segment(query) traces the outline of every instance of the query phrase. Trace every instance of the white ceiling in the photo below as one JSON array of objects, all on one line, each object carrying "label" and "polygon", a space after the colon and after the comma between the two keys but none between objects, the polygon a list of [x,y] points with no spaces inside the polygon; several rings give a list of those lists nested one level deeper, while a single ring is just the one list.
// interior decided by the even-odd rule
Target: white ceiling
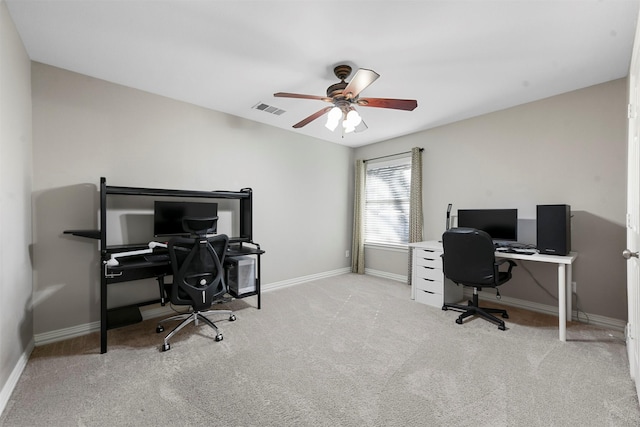
[{"label": "white ceiling", "polygon": [[[334,1],[154,0],[4,0],[32,60],[183,101],[354,148],[627,76],[638,13],[639,0],[552,0]],[[282,91],[324,96],[327,86],[337,82],[332,67],[341,63],[374,70],[382,76],[361,93],[363,97],[402,98],[416,99],[419,105],[413,112],[357,107],[369,129],[362,133],[345,135],[327,130],[321,118],[296,131],[292,125],[328,105],[320,100],[273,98],[273,93]],[[287,111],[279,116],[251,108],[261,102]]]}]

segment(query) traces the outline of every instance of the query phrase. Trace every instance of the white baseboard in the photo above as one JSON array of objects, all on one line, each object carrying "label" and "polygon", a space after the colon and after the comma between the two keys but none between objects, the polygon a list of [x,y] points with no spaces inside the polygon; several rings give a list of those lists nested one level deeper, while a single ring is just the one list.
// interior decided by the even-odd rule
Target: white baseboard
[{"label": "white baseboard", "polygon": [[31,340],[20,357],[5,384],[0,392],[0,414],[4,411],[8,403],[14,389],[27,364],[29,357],[35,346],[34,340]]},{"label": "white baseboard", "polygon": [[408,279],[406,275],[401,275],[382,271],[370,269],[365,268],[365,274],[378,277],[384,278],[405,283],[408,283]]},{"label": "white baseboard", "polygon": [[[65,340],[89,334],[100,330],[100,322],[98,321],[88,323],[34,335],[35,346],[38,346]],[[167,305],[165,306],[152,306],[149,308],[141,307],[140,310],[143,320],[165,316],[169,316],[176,313]]]},{"label": "white baseboard", "polygon": [[98,321],[88,323],[52,331],[45,332],[40,334],[35,334],[34,337],[35,345],[38,346],[64,340],[89,334],[100,329],[100,322]]},{"label": "white baseboard", "polygon": [[348,267],[344,268],[330,271],[296,278],[272,283],[265,285],[261,286],[261,291],[266,292],[286,287],[300,284],[312,281],[336,276],[349,273],[352,270]]},{"label": "white baseboard", "polygon": [[[510,297],[502,296],[500,300],[495,300],[495,291],[481,291],[479,294],[480,298],[486,300],[493,300],[505,305],[521,308],[536,312],[558,316],[558,307],[555,305],[546,305]],[[607,328],[622,332],[624,332],[626,325],[626,321],[588,313],[581,315],[579,319],[576,314],[575,307],[573,307],[571,320],[583,323],[586,323]],[[469,300],[472,296],[472,290],[469,288],[464,288],[464,298]]]}]

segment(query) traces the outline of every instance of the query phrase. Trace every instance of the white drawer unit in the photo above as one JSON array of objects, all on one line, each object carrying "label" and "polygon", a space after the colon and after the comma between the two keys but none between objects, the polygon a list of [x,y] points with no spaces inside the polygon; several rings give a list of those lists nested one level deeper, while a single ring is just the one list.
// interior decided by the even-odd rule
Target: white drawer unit
[{"label": "white drawer unit", "polygon": [[443,251],[441,242],[435,241],[427,241],[409,244],[413,248],[412,277],[412,287],[411,291],[412,299],[418,302],[432,306],[441,308],[445,301],[450,303],[459,302],[462,298],[462,287],[456,285],[445,278],[442,269],[442,257]]}]

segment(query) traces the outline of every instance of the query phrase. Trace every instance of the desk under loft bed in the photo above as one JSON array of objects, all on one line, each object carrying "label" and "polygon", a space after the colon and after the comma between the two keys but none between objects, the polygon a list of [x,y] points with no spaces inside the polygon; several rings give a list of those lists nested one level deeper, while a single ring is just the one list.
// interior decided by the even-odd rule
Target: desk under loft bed
[{"label": "desk under loft bed", "polygon": [[256,257],[255,286],[252,291],[236,294],[230,292],[234,298],[242,298],[257,295],[257,308],[261,309],[260,272],[260,257],[264,252],[257,243],[253,242],[252,231],[252,189],[246,188],[236,191],[200,191],[165,189],[113,186],[107,186],[105,177],[100,178],[100,230],[67,230],[63,233],[99,240],[101,257],[100,290],[100,331],[101,353],[107,352],[107,330],[137,322],[142,320],[139,307],[152,304],[165,303],[161,298],[140,302],[127,306],[108,308],[108,285],[118,283],[151,278],[156,278],[160,282],[165,276],[173,274],[168,259],[150,260],[140,257],[131,257],[115,266],[108,263],[114,253],[149,249],[149,242],[121,245],[109,245],[107,241],[107,198],[112,195],[129,196],[143,196],[153,198],[171,198],[230,199],[239,201],[238,217],[239,227],[239,236],[229,236],[229,249],[225,258],[231,260],[235,257]]}]

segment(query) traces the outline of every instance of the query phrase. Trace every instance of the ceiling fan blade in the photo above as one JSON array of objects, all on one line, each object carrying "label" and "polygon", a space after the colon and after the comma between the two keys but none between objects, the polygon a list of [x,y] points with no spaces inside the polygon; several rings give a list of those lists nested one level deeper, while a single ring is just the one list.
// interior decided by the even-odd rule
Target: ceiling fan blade
[{"label": "ceiling fan blade", "polygon": [[352,79],[347,85],[343,91],[343,95],[348,99],[353,99],[357,97],[361,91],[368,87],[371,84],[378,78],[381,77],[377,73],[371,70],[365,69],[358,69],[358,70]]},{"label": "ceiling fan blade", "polygon": [[299,122],[293,125],[293,128],[300,128],[317,119],[325,114],[334,107],[333,106],[329,106],[322,109],[311,115]]},{"label": "ceiling fan blade", "polygon": [[379,98],[360,98],[357,102],[358,105],[368,107],[386,108],[403,110],[410,111],[414,110],[417,106],[417,100],[401,99]]},{"label": "ceiling fan blade", "polygon": [[331,98],[328,98],[324,96],[309,95],[292,93],[278,92],[279,93],[274,93],[273,97],[283,97],[290,98],[307,99],[320,100],[328,102],[332,102]]}]

